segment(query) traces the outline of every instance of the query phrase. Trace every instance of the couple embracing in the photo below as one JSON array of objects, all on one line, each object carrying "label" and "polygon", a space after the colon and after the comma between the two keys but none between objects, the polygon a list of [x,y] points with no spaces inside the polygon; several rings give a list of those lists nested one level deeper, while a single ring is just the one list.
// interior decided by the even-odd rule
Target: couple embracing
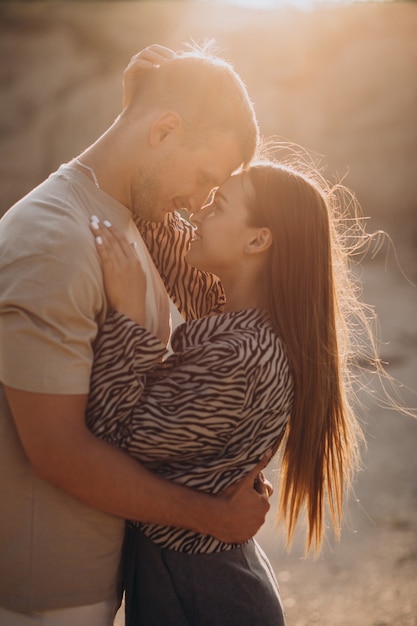
[{"label": "couple embracing", "polygon": [[[343,492],[357,461],[360,428],[348,401],[349,315],[353,307],[361,311],[349,279],[348,256],[338,225],[334,192],[317,176],[258,156],[259,135],[255,114],[244,84],[228,63],[201,50],[173,51],[155,44],[135,56],[125,71],[123,110],[112,126],[77,158],[64,165],[7,212],[0,222],[1,454],[0,478],[3,509],[0,520],[0,623],[5,626],[111,626],[124,588],[127,625],[281,625],[285,623],[278,587],[270,564],[253,537],[268,513],[271,488],[261,471],[274,453],[282,452],[279,513],[290,541],[298,518],[304,507],[308,518],[307,547],[320,547],[327,501],[336,533],[339,527]],[[187,209],[191,220],[183,219],[178,210]]]}]

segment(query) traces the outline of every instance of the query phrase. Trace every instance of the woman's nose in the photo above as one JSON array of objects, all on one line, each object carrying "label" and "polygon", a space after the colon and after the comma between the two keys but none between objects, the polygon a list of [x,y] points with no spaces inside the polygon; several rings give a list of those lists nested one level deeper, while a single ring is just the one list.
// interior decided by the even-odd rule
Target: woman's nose
[{"label": "woman's nose", "polygon": [[198,224],[202,223],[210,208],[211,208],[211,204],[206,204],[201,207],[190,215],[190,218],[192,222]]},{"label": "woman's nose", "polygon": [[208,205],[211,204],[213,195],[213,189],[207,186],[207,187],[201,190],[195,192],[195,193],[189,200],[190,212],[195,214]]},{"label": "woman's nose", "polygon": [[200,209],[190,214],[190,221],[194,224],[198,226],[200,223],[201,225],[201,215],[202,209]]}]

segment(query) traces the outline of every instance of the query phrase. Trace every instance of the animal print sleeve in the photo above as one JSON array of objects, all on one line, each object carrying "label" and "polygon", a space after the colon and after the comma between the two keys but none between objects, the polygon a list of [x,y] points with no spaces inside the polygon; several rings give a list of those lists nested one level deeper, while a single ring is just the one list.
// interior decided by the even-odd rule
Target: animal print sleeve
[{"label": "animal print sleeve", "polygon": [[86,417],[88,426],[94,434],[115,445],[121,445],[124,432],[129,424],[133,407],[137,404],[142,394],[146,380],[146,374],[166,352],[164,345],[147,330],[116,311],[111,311],[108,316],[97,338],[94,348],[94,360],[90,383],[90,389]]},{"label": "animal print sleeve", "polygon": [[224,291],[219,279],[212,274],[193,268],[186,262],[185,257],[191,239],[193,228],[190,223],[181,217],[179,213],[169,213],[162,223],[148,222],[135,218],[136,224],[148,248],[154,262],[164,282],[169,295],[185,319],[190,320],[222,312],[225,301]]}]

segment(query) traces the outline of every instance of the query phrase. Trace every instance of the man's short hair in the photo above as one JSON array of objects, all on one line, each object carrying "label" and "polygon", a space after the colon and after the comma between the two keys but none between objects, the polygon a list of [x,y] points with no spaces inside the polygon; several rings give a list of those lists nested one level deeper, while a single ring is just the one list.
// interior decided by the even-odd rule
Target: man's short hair
[{"label": "man's short hair", "polygon": [[240,147],[243,167],[247,165],[257,153],[259,133],[255,112],[244,83],[231,64],[213,53],[206,47],[189,46],[186,50],[178,52],[173,59],[163,62],[157,70],[148,72],[142,76],[133,95],[132,103],[145,111],[155,109],[177,111],[181,116],[190,135],[200,139],[210,136],[210,132],[218,131],[233,135]]}]

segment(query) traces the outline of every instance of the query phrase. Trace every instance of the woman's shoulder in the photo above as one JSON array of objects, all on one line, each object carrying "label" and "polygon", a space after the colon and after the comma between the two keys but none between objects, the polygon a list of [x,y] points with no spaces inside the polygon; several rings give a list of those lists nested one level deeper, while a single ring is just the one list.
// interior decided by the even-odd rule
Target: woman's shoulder
[{"label": "woman's shoulder", "polygon": [[258,353],[265,362],[273,357],[274,353],[282,353],[285,359],[285,352],[282,342],[273,329],[268,316],[264,311],[256,309],[246,309],[232,312],[226,312],[186,322],[176,329],[173,339],[173,346],[175,350],[182,350],[194,346],[206,344],[220,344],[228,345],[234,350],[248,351],[254,355]]},{"label": "woman's shoulder", "polygon": [[191,342],[207,340],[212,341],[217,341],[231,337],[236,337],[242,339],[250,333],[256,332],[256,325],[257,315],[255,310],[244,310],[240,311],[219,313],[188,321],[175,330],[175,336],[183,341],[187,339]]}]

